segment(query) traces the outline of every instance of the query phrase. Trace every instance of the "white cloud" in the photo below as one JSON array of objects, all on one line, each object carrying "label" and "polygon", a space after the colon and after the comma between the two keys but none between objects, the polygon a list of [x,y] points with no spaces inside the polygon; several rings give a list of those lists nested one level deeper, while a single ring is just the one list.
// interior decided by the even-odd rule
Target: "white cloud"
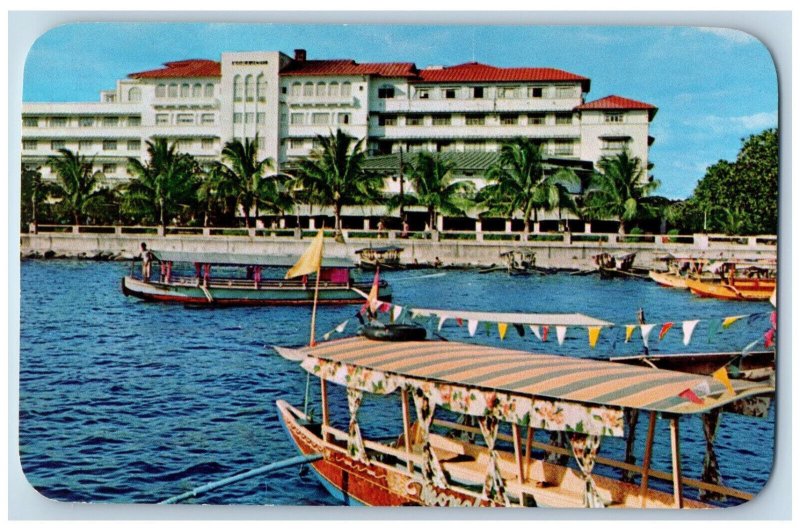
[{"label": "white cloud", "polygon": [[777,113],[773,112],[762,112],[748,115],[738,116],[727,116],[729,117],[710,115],[702,117],[694,121],[685,121],[685,125],[696,127],[696,126],[705,127],[715,133],[737,133],[756,132],[768,128],[777,127]]},{"label": "white cloud", "polygon": [[729,42],[736,44],[746,44],[755,42],[759,42],[756,38],[746,32],[730,28],[710,27],[698,27],[697,30],[701,32],[710,33],[719,37]]}]

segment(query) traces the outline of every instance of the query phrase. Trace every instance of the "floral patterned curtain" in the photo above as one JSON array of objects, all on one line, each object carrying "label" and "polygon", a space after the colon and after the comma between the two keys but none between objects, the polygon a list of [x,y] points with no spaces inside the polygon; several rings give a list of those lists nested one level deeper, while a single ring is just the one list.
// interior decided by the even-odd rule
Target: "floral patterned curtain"
[{"label": "floral patterned curtain", "polygon": [[498,464],[498,453],[495,449],[495,445],[498,432],[499,422],[497,418],[491,415],[488,415],[478,420],[481,431],[486,442],[489,453],[489,462],[482,492],[483,498],[488,500],[494,505],[500,505],[509,506],[510,502],[506,492],[504,479],[502,477]]},{"label": "floral patterned curtain", "polygon": [[435,403],[421,388],[417,388],[412,391],[419,428],[419,433],[422,443],[422,450],[424,459],[422,470],[424,480],[440,488],[447,488],[447,482],[443,471],[436,455],[433,453],[430,442],[430,428],[434,415]]},{"label": "floral patterned curtain", "polygon": [[363,391],[348,387],[347,392],[348,404],[350,415],[350,419],[348,433],[347,449],[350,456],[360,461],[367,462],[367,456],[357,419],[357,413],[362,401],[363,395]]},{"label": "floral patterned curtain", "polygon": [[[713,409],[702,415],[703,429],[706,440],[706,452],[704,458],[702,477],[703,481],[711,484],[722,485],[722,480],[717,460],[713,446],[721,418],[721,409]],[[725,495],[700,489],[699,494],[701,500],[712,500],[723,501],[727,499]]]},{"label": "floral patterned curtain", "polygon": [[586,483],[584,495],[584,506],[588,508],[605,508],[606,502],[601,498],[591,474],[602,438],[602,436],[570,433],[570,440],[572,453],[576,460],[580,471]]}]

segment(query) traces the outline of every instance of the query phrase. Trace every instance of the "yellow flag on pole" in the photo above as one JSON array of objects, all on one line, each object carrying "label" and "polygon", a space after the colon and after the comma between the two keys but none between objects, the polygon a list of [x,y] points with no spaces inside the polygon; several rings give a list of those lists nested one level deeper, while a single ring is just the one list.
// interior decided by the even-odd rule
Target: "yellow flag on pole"
[{"label": "yellow flag on pole", "polygon": [[588,326],[588,331],[589,343],[591,348],[595,348],[597,342],[601,331],[601,327],[597,326]]},{"label": "yellow flag on pole", "polygon": [[636,327],[636,325],[626,325],[625,337],[625,341],[626,343],[630,341],[633,332]]},{"label": "yellow flag on pole", "polygon": [[727,368],[724,366],[713,373],[712,372],[712,376],[723,384],[732,395],[734,393],[734,389],[728,377]]},{"label": "yellow flag on pole", "polygon": [[507,330],[508,324],[504,323],[499,323],[497,324],[499,335],[501,340],[503,340]]},{"label": "yellow flag on pole", "polygon": [[285,278],[288,279],[317,272],[321,266],[324,232],[321,228],[318,233],[310,245],[295,264],[286,273]]}]

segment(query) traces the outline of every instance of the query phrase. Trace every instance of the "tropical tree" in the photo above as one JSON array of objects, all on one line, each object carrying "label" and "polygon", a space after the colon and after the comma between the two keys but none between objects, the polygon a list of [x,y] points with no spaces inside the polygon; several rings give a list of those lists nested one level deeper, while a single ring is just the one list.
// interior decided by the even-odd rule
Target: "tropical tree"
[{"label": "tropical tree", "polygon": [[392,210],[401,206],[420,205],[427,207],[428,221],[428,226],[432,229],[436,227],[436,220],[439,213],[451,215],[464,215],[467,208],[471,206],[474,193],[474,184],[469,181],[456,181],[453,174],[454,163],[439,155],[435,155],[428,152],[419,152],[409,168],[409,180],[413,187],[413,191],[404,193],[402,198],[398,195],[391,197],[387,203],[387,209]]},{"label": "tropical tree", "polygon": [[538,144],[527,138],[518,138],[501,146],[499,159],[487,172],[487,178],[491,183],[481,190],[480,201],[492,211],[511,218],[515,212],[522,211],[525,233],[529,233],[531,217],[538,222],[538,210],[550,211],[558,209],[560,218],[562,209],[576,210],[576,206],[568,187],[580,187],[581,181],[573,171],[566,169],[547,175],[544,170],[542,153]]},{"label": "tropical tree", "polygon": [[203,216],[203,226],[209,226],[213,222],[218,223],[233,222],[236,217],[237,195],[234,184],[229,175],[221,164],[212,164],[199,176],[200,182],[197,192],[198,202],[198,212]]},{"label": "tropical tree", "polygon": [[42,211],[45,206],[45,200],[50,193],[51,187],[49,183],[43,182],[40,167],[32,168],[23,164],[21,170],[21,199],[20,220],[22,225],[32,224],[34,233],[38,232],[38,225],[43,213]]},{"label": "tropical tree", "polygon": [[364,139],[358,140],[338,129],[328,136],[317,135],[319,147],[314,149],[309,156],[300,161],[296,177],[291,185],[295,194],[305,198],[309,203],[324,206],[332,206],[335,220],[334,224],[337,235],[341,234],[341,212],[343,206],[378,202],[382,197],[383,177],[366,172],[363,168],[365,158]]},{"label": "tropical tree", "polygon": [[92,208],[92,204],[100,201],[102,196],[98,180],[93,171],[94,159],[88,160],[76,152],[63,148],[58,150],[60,155],[48,158],[48,163],[57,178],[51,189],[52,197],[59,199],[57,207],[69,216],[76,225],[80,225],[85,214]]},{"label": "tropical tree", "polygon": [[237,138],[226,143],[221,155],[221,190],[228,190],[235,195],[237,204],[242,207],[245,217],[245,227],[250,228],[250,213],[254,212],[257,219],[260,209],[275,213],[284,211],[292,207],[291,199],[284,187],[288,177],[281,175],[276,175],[265,177],[265,173],[275,166],[273,159],[268,157],[258,161],[258,136],[254,140],[247,139],[243,142]]},{"label": "tropical tree", "polygon": [[598,163],[600,173],[595,175],[587,193],[587,204],[592,215],[598,217],[610,216],[616,218],[619,222],[619,234],[626,234],[626,223],[646,218],[654,218],[657,213],[657,208],[648,201],[648,197],[661,183],[657,180],[650,179],[642,180],[644,171],[639,158],[631,156],[625,151],[612,157],[603,157]]},{"label": "tropical tree", "polygon": [[168,144],[165,139],[160,138],[147,142],[148,160],[146,164],[135,158],[128,158],[128,171],[135,177],[124,186],[122,206],[124,212],[157,222],[163,231],[168,221],[190,210],[196,200],[196,193],[199,185],[198,174],[198,166],[194,158],[187,154],[178,152],[175,144]]}]

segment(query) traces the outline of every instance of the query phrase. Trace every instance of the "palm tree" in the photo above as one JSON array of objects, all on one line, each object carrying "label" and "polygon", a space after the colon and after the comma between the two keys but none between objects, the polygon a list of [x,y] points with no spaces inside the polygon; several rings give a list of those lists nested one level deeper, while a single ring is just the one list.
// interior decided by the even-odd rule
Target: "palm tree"
[{"label": "palm tree", "polygon": [[643,172],[640,159],[629,155],[627,150],[612,157],[604,157],[597,163],[601,173],[595,175],[587,195],[587,203],[592,214],[596,216],[612,216],[619,221],[619,234],[626,234],[626,222],[648,217],[652,217],[656,214],[654,207],[648,203],[647,197],[660,185],[660,181],[651,179],[643,182],[642,178]]},{"label": "palm tree", "polygon": [[43,201],[51,192],[52,188],[48,183],[42,181],[41,167],[31,168],[23,164],[21,175],[21,224],[29,223],[34,234],[38,233],[38,227]]},{"label": "palm tree", "polygon": [[333,207],[337,236],[341,234],[341,212],[344,205],[363,204],[380,200],[383,183],[383,177],[363,171],[363,166],[366,155],[363,149],[364,139],[357,140],[353,137],[337,129],[336,133],[332,133],[327,137],[320,135],[316,137],[320,147],[313,150],[308,157],[300,161],[297,174],[293,184],[294,191],[301,193],[309,203]]},{"label": "palm tree", "polygon": [[80,225],[82,218],[91,207],[93,202],[100,201],[101,193],[98,187],[98,180],[93,171],[94,159],[88,160],[76,152],[63,148],[58,150],[60,155],[48,158],[48,164],[56,175],[57,179],[52,188],[52,195],[60,200],[59,207],[68,213],[76,225]]},{"label": "palm tree", "polygon": [[187,154],[178,152],[175,144],[169,145],[165,139],[161,138],[152,141],[146,141],[149,161],[145,164],[135,158],[128,158],[128,170],[135,178],[124,186],[123,209],[130,213],[143,216],[148,219],[156,220],[163,232],[168,221],[190,207],[196,199],[196,193],[199,183],[197,178],[198,166],[194,158]]},{"label": "palm tree", "polygon": [[471,205],[471,198],[474,192],[474,184],[469,181],[455,181],[453,177],[454,163],[439,156],[426,152],[420,152],[410,167],[409,180],[413,187],[414,191],[404,193],[403,197],[395,196],[388,203],[389,210],[396,208],[401,205],[421,205],[427,207],[428,219],[428,226],[433,230],[436,226],[436,220],[439,212],[451,215],[464,215],[466,209]]},{"label": "palm tree", "polygon": [[531,217],[538,222],[538,210],[543,209],[549,211],[558,209],[560,219],[562,209],[575,210],[575,205],[567,186],[580,186],[580,178],[572,171],[564,168],[553,174],[545,174],[541,150],[538,144],[527,138],[518,138],[513,141],[502,145],[498,161],[487,172],[487,178],[491,183],[482,190],[480,196],[481,202],[494,212],[498,212],[510,218],[517,211],[521,211],[523,215],[525,235],[529,232]]},{"label": "palm tree", "polygon": [[268,157],[258,161],[258,136],[254,139],[245,139],[244,143],[238,139],[232,140],[226,143],[222,151],[222,172],[226,177],[229,185],[235,195],[237,204],[241,205],[244,212],[246,228],[250,228],[250,213],[254,211],[255,217],[259,216],[260,207],[272,213],[282,212],[291,207],[291,200],[282,185],[287,181],[287,177],[282,175],[265,176],[266,171],[274,167],[274,160]]},{"label": "palm tree", "polygon": [[198,207],[204,216],[203,226],[209,226],[212,219],[217,220],[225,219],[234,220],[236,215],[236,194],[235,185],[221,164],[212,164],[200,177],[200,182],[197,193],[199,203]]}]

